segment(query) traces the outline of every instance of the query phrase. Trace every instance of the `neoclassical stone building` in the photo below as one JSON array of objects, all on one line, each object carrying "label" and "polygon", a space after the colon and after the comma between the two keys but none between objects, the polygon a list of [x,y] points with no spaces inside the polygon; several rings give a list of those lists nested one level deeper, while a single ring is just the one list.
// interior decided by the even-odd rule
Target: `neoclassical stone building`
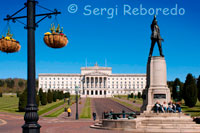
[{"label": "neoclassical stone building", "polygon": [[72,95],[75,94],[75,86],[79,86],[79,93],[80,93],[82,97],[111,97],[114,95],[126,95],[132,93],[136,94],[139,92],[143,93],[142,92],[146,85],[146,74],[113,74],[112,72],[112,68],[110,67],[101,67],[97,65],[97,63],[92,67],[82,67],[81,69],[81,73],[79,74],[39,74],[39,88],[42,88],[45,92],[49,89],[58,90],[62,90],[65,92],[70,92]]}]

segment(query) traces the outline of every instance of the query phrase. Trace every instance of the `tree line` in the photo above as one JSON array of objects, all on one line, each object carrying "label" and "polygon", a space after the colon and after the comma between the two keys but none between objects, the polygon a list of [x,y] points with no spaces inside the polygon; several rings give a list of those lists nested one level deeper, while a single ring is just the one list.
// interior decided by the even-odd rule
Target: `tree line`
[{"label": "tree line", "polygon": [[198,99],[200,102],[200,74],[199,77],[197,79],[191,74],[189,73],[186,77],[186,79],[184,83],[179,80],[181,79],[177,78],[174,81],[168,82],[168,85],[171,90],[171,96],[173,99],[173,100],[177,101],[181,101],[183,99],[185,103],[186,106],[190,107],[194,107],[196,104]]},{"label": "tree line", "polygon": [[[27,86],[27,80],[23,79],[13,78],[15,79],[9,78],[5,79],[0,79],[0,93],[18,93],[18,92],[20,93],[24,91],[24,90]],[[36,78],[36,87],[38,87],[38,81]]]},{"label": "tree line", "polygon": [[[50,88],[47,92],[43,92],[42,88],[40,88],[38,93],[37,91],[36,94],[36,102],[37,106],[41,106],[39,105],[43,106],[49,103],[56,102],[57,100],[61,100],[65,98],[70,98],[70,94],[69,92],[63,93],[63,91],[57,90],[50,90]],[[26,88],[22,94],[17,94],[17,95],[19,98],[19,104],[18,106],[19,112],[24,112],[25,110],[25,108],[27,104],[27,90]]]}]

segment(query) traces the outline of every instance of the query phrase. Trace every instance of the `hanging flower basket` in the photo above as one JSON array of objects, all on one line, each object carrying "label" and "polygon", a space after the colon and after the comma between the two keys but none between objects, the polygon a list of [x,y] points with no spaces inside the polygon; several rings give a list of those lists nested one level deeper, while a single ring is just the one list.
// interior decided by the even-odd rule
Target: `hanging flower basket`
[{"label": "hanging flower basket", "polygon": [[0,40],[0,49],[2,52],[11,53],[18,52],[19,51],[21,47],[19,43],[19,42],[12,38],[12,33],[11,35],[8,29],[8,34],[7,32],[6,37],[2,37]]},{"label": "hanging flower basket", "polygon": [[55,27],[54,25],[52,26],[51,24],[51,32],[46,32],[44,36],[44,41],[46,45],[52,48],[61,48],[67,45],[68,41],[68,40],[65,34],[63,34],[63,30],[60,31],[59,24],[58,26],[55,31]]}]

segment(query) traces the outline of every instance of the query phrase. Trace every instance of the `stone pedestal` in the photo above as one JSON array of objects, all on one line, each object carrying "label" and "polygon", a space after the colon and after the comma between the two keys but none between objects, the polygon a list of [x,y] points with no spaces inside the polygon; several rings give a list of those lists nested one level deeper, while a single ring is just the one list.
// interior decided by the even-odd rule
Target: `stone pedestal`
[{"label": "stone pedestal", "polygon": [[141,112],[145,111],[150,112],[152,108],[158,100],[162,105],[164,101],[168,103],[170,100],[170,91],[167,85],[167,81],[166,66],[165,58],[164,57],[156,56],[152,56],[154,57],[149,57],[147,65],[147,82],[145,90],[143,91],[144,97],[143,101],[143,105],[141,108]]}]

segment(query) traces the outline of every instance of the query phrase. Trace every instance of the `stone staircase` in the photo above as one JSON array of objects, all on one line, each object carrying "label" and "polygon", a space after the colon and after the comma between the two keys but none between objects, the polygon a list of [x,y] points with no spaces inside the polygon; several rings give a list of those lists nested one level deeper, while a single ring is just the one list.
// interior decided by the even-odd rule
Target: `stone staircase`
[{"label": "stone staircase", "polygon": [[198,132],[200,133],[200,125],[195,123],[192,118],[181,113],[158,113],[160,114],[154,113],[143,113],[136,118],[139,120],[141,120],[141,124],[138,127],[138,129],[157,129],[159,132],[159,129],[167,132],[170,130],[176,132],[189,132],[193,133],[194,132]]},{"label": "stone staircase", "polygon": [[185,115],[181,113],[143,113],[136,117],[136,119],[132,120],[126,120],[126,122],[131,122],[135,121],[137,126],[135,126],[136,128],[132,127],[134,128],[126,127],[122,128],[120,124],[120,128],[114,127],[116,128],[103,127],[102,123],[96,123],[95,125],[91,125],[91,128],[102,129],[111,129],[134,132],[135,133],[177,133],[200,133],[200,124],[196,124],[190,116]]}]

